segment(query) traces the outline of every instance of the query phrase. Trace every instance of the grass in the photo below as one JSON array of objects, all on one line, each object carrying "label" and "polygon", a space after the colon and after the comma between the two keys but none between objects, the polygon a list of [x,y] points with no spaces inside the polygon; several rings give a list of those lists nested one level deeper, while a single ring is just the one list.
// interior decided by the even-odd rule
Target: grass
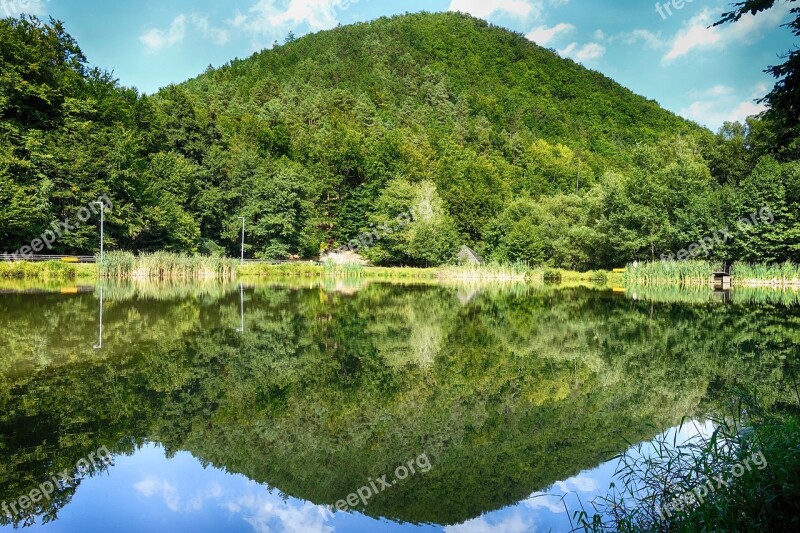
[{"label": "grass", "polygon": [[[714,272],[722,270],[723,264],[704,261],[659,261],[642,263],[635,267],[629,264],[623,278],[626,284],[645,286],[662,285],[708,285]],[[765,264],[734,263],[731,271],[733,284],[741,286],[800,286],[800,265],[790,262],[777,264]]]},{"label": "grass", "polygon": [[713,272],[720,270],[723,266],[704,261],[659,261],[642,263],[635,267],[629,265],[623,279],[626,284],[641,285],[647,286],[652,285],[666,285],[670,284],[681,285],[709,285]]},{"label": "grass", "polygon": [[91,278],[95,272],[95,266],[88,264],[71,264],[58,261],[38,262],[31,262],[21,261],[19,262],[0,262],[0,279],[35,280],[51,281],[56,280],[71,280]]},{"label": "grass", "polygon": [[686,442],[678,442],[666,433],[654,441],[654,449],[643,450],[640,446],[620,456],[617,472],[618,486],[612,486],[610,494],[592,503],[595,512],[592,516],[584,509],[573,514],[578,525],[576,529],[590,532],[733,531],[792,531],[800,527],[800,424],[795,414],[767,415],[748,400],[739,404],[735,416],[713,418],[714,430],[709,436],[700,431]]},{"label": "grass", "polygon": [[488,263],[490,264],[443,267],[438,270],[437,278],[441,279],[452,280],[483,280],[506,281],[523,281],[527,279],[530,269],[528,265],[521,263],[500,264],[498,263]]},{"label": "grass", "polygon": [[131,278],[165,280],[194,280],[217,279],[232,279],[236,276],[238,265],[236,260],[222,257],[179,254],[160,252],[149,254],[136,255],[126,252],[110,252],[105,254],[104,261],[99,264],[99,277],[107,279],[127,279]]},{"label": "grass", "polygon": [[735,280],[741,280],[745,283],[752,285],[776,285],[781,286],[796,285],[800,285],[800,265],[790,262],[776,264],[768,264],[734,263],[732,270],[732,274]]}]

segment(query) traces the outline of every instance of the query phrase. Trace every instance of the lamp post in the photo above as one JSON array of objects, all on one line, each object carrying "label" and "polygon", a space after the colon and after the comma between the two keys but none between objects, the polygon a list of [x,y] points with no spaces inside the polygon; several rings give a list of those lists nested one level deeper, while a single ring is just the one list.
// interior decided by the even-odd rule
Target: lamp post
[{"label": "lamp post", "polygon": [[100,201],[91,202],[100,206],[101,223],[100,230],[100,262],[102,263],[104,259],[104,202]]},{"label": "lamp post", "polygon": [[239,217],[242,221],[242,232],[241,253],[241,264],[244,264],[244,257],[245,235],[245,217]]}]

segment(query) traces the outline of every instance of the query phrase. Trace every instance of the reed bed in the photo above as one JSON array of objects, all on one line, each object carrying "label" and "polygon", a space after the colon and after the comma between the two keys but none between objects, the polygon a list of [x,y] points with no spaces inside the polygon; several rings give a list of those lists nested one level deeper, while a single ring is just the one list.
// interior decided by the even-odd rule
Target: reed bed
[{"label": "reed bed", "polygon": [[482,265],[472,265],[445,267],[438,269],[437,278],[445,280],[480,280],[503,281],[523,281],[528,279],[530,268],[527,264],[521,263],[513,263],[507,264],[491,263]]},{"label": "reed bed", "polygon": [[110,279],[128,279],[132,278],[164,280],[194,280],[217,279],[233,279],[237,272],[237,260],[222,257],[179,254],[160,252],[149,254],[136,255],[126,252],[111,252],[106,254],[103,261],[99,263],[99,274],[101,278]]},{"label": "reed bed", "polygon": [[784,262],[786,263],[770,264],[735,263],[732,268],[732,272],[734,283],[740,283],[749,285],[786,286],[800,285],[800,265],[792,262]]},{"label": "reed bed", "polygon": [[[581,510],[575,510],[576,530],[597,533],[622,531],[631,532],[782,531],[793,530],[800,512],[800,445],[800,426],[796,414],[787,413],[769,414],[749,398],[736,406],[738,411],[727,417],[710,417],[712,432],[696,431],[688,440],[680,441],[668,433],[662,434],[650,444],[637,446],[620,456],[614,483],[608,495],[597,499]],[[597,514],[590,517],[592,508]]]},{"label": "reed bed", "polygon": [[667,284],[688,285],[709,284],[713,273],[721,269],[723,265],[705,261],[659,261],[639,264],[635,267],[629,265],[623,279],[626,284],[642,285],[646,286]]}]

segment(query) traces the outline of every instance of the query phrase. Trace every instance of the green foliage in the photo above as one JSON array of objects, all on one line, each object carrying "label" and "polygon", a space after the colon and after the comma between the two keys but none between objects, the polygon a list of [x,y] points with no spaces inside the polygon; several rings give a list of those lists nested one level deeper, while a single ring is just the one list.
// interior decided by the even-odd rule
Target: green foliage
[{"label": "green foliage", "polygon": [[578,513],[582,531],[599,533],[608,531],[634,533],[670,531],[681,532],[730,531],[777,531],[793,529],[798,520],[800,488],[800,427],[796,415],[768,414],[746,395],[733,415],[710,417],[715,429],[709,436],[701,432],[685,441],[678,442],[666,435],[660,435],[653,443],[653,452],[644,450],[641,445],[621,455],[617,473],[620,485],[594,506],[605,511],[610,519],[605,523],[599,514],[590,520],[586,512]]},{"label": "green foliage", "polygon": [[[118,85],[109,73],[89,68],[79,48],[60,23],[45,24],[33,18],[0,20],[0,244],[9,252],[28,244],[56,221],[67,219],[104,193],[115,206],[106,216],[106,249],[239,255],[241,218],[245,216],[247,257],[268,259],[311,258],[342,245],[361,241],[362,252],[378,265],[427,266],[449,264],[463,244],[489,259],[544,268],[600,269],[674,253],[766,206],[774,210],[775,224],[744,229],[735,241],[716,245],[707,259],[768,262],[798,260],[800,253],[800,180],[797,164],[768,157],[781,134],[774,120],[747,119],[746,124],[726,124],[717,136],[658,107],[599,74],[532,43],[523,36],[459,13],[419,13],[348,26],[295,39],[146,97]],[[97,253],[99,221],[94,219],[56,240],[52,253]],[[431,216],[402,224],[396,219],[421,202],[431,205]]]}]

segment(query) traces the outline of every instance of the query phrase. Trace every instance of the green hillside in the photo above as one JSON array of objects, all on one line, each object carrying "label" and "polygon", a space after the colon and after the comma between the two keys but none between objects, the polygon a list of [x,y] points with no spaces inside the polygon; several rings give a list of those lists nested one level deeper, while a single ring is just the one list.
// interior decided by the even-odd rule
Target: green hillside
[{"label": "green hillside", "polygon": [[[93,69],[61,24],[48,25],[31,18],[0,20],[0,198],[7,207],[0,215],[0,251],[14,252],[104,194],[114,203],[107,219],[107,248],[140,251],[168,250],[238,255],[242,216],[247,222],[247,256],[263,258],[312,257],[348,244],[379,264],[429,265],[451,262],[458,248],[466,243],[491,260],[580,269],[617,266],[625,262],[678,252],[717,229],[767,207],[783,218],[713,248],[711,258],[777,261],[798,257],[798,165],[771,159],[769,126],[757,120],[727,126],[717,137],[602,76],[510,32],[462,14],[411,14],[338,28],[284,43],[148,97],[118,85],[106,71]],[[97,250],[98,221],[94,217],[57,240],[45,253],[90,253]]]}]

